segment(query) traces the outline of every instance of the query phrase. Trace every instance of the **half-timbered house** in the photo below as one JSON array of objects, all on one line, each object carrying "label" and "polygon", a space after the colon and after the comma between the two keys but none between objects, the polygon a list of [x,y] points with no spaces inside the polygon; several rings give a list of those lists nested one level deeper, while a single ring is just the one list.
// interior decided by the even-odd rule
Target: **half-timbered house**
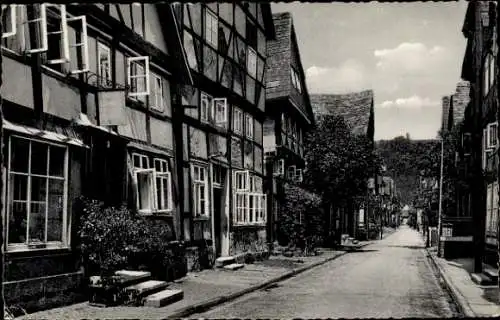
[{"label": "half-timbered house", "polygon": [[8,304],[29,301],[41,306],[73,300],[82,282],[83,271],[80,264],[77,233],[78,213],[75,208],[77,197],[84,195],[114,205],[126,203],[140,214],[153,216],[172,230],[173,237],[181,237],[177,216],[180,198],[177,187],[171,99],[171,79],[190,83],[190,76],[172,8],[169,4],[135,4],[35,4],[5,6],[2,46],[4,81],[1,89],[5,113],[4,130],[6,191],[3,212],[5,231],[5,295]]},{"label": "half-timbered house", "polygon": [[263,191],[263,146],[262,127],[265,109],[265,87],[266,41],[274,36],[270,5],[266,3],[239,2],[235,3],[184,3],[176,5],[176,15],[182,23],[181,37],[194,84],[177,86],[174,103],[179,111],[177,141],[182,141],[182,152],[177,153],[182,197],[181,209],[184,239],[194,247],[204,246],[213,249],[216,256],[227,256],[249,251],[266,251],[266,197]]}]

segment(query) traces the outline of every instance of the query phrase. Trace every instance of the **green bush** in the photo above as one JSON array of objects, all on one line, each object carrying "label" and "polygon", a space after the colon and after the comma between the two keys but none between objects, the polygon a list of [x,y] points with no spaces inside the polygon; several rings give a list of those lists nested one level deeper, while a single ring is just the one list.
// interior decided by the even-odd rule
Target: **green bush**
[{"label": "green bush", "polygon": [[91,274],[99,274],[106,277],[111,275],[117,270],[125,268],[144,269],[161,278],[168,278],[172,276],[172,266],[182,269],[181,265],[186,264],[183,244],[176,241],[171,242],[174,238],[172,229],[169,225],[156,220],[150,220],[144,217],[134,215],[131,211],[124,207],[117,208],[104,206],[97,201],[81,198],[83,211],[80,220],[79,236],[82,255],[87,271]]},{"label": "green bush", "polygon": [[285,199],[280,211],[279,218],[279,222],[280,244],[295,248],[299,248],[304,251],[312,253],[314,248],[321,242],[321,237],[323,230],[323,215],[321,198],[315,194],[309,192],[295,185],[285,184]]}]

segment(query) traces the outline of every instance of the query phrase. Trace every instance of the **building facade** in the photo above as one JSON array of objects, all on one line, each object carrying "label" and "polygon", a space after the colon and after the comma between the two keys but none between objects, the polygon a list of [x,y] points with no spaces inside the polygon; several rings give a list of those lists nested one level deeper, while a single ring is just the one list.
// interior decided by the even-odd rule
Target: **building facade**
[{"label": "building facade", "polygon": [[263,137],[263,124],[265,116],[266,41],[274,37],[274,28],[269,4],[245,2],[235,3],[184,3],[175,5],[175,12],[180,25],[180,35],[194,84],[175,84],[174,105],[179,110],[175,141],[179,141],[177,156],[181,201],[180,206],[183,239],[194,246],[204,246],[212,248],[216,257],[233,255],[249,251],[267,251],[266,227],[267,215],[267,199],[263,189],[264,166]]},{"label": "building facade", "polygon": [[73,301],[82,287],[84,272],[79,254],[77,230],[79,221],[78,198],[83,195],[113,205],[125,204],[140,214],[152,217],[172,230],[172,240],[180,238],[178,185],[176,179],[175,146],[172,125],[171,79],[190,80],[187,62],[182,59],[182,45],[171,6],[167,4],[92,4],[88,5],[34,4],[5,6],[2,48],[4,81],[1,91],[4,102],[5,187],[3,215],[5,230],[5,295],[7,302],[40,307]]},{"label": "building facade", "polygon": [[287,12],[273,15],[274,24],[276,33],[276,39],[267,43],[267,52],[268,58],[266,80],[266,118],[264,124],[265,178],[266,191],[268,198],[268,234],[270,242],[280,239],[279,232],[279,214],[287,214],[280,210],[284,200],[284,187],[286,183],[300,184],[305,166],[304,153],[304,135],[314,126],[314,118],[305,81],[305,74],[301,62],[297,38],[294,28],[291,14]]}]

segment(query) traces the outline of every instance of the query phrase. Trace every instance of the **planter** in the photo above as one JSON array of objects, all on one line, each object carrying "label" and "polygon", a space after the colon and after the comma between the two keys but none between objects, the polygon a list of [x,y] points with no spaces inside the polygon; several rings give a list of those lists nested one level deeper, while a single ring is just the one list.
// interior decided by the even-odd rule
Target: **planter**
[{"label": "planter", "polygon": [[125,301],[125,296],[123,290],[122,284],[125,279],[121,277],[117,276],[109,276],[104,284],[100,280],[100,276],[98,281],[95,281],[89,285],[89,304],[93,306],[104,307],[115,306],[120,304]]}]

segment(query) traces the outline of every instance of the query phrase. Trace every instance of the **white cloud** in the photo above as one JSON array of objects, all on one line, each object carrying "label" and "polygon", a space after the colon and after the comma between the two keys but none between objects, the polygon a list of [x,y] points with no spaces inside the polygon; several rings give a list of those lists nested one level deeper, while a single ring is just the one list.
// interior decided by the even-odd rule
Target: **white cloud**
[{"label": "white cloud", "polygon": [[422,98],[416,95],[406,98],[399,98],[395,100],[388,100],[384,101],[377,106],[380,108],[400,108],[415,109],[425,107],[439,107],[440,104],[439,101],[435,101],[428,98]]},{"label": "white cloud", "polygon": [[326,67],[312,66],[306,70],[306,75],[308,87],[310,93],[343,93],[363,90],[371,88],[369,78],[364,66],[355,60],[348,60],[337,67]]},{"label": "white cloud", "polygon": [[448,53],[445,48],[439,46],[429,47],[422,43],[413,43],[405,42],[400,44],[396,47],[391,49],[382,49],[374,51],[374,55],[377,60],[376,67],[380,70],[386,72],[398,74],[408,73],[413,74],[428,74],[436,71],[434,68],[447,61]]}]

